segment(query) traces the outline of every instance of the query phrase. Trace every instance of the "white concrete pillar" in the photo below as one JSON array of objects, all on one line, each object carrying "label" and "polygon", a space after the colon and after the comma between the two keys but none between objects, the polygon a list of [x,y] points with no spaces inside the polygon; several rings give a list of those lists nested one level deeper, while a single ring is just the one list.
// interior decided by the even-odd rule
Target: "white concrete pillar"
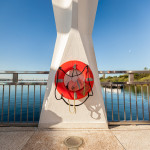
[{"label": "white concrete pillar", "polygon": [[[93,46],[92,37],[92,32],[97,8],[98,0],[52,0],[55,19],[57,31],[57,38],[52,61],[46,90],[42,109],[39,124],[39,128],[108,128],[107,121],[107,117],[105,111],[104,103],[102,93],[98,72],[95,54]],[[55,85],[54,80],[56,71],[60,65],[71,60],[76,60],[81,61],[89,65],[93,73],[94,77],[94,84],[93,89],[94,95],[87,100],[82,106],[76,107],[77,111],[76,114],[71,114],[69,111],[69,106],[62,101],[56,101],[54,92],[55,90]],[[84,98],[76,101],[76,103],[81,103]]]},{"label": "white concrete pillar", "polygon": [[128,81],[130,82],[134,82],[134,74],[128,74]]}]

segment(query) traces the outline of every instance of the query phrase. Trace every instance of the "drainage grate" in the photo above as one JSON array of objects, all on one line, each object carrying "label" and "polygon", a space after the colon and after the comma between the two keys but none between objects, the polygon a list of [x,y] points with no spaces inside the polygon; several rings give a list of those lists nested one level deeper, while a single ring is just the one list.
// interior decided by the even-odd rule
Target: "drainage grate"
[{"label": "drainage grate", "polygon": [[75,136],[70,136],[72,137],[68,137],[64,140],[64,144],[68,147],[69,150],[78,150],[78,149],[83,143],[83,139],[79,137]]}]

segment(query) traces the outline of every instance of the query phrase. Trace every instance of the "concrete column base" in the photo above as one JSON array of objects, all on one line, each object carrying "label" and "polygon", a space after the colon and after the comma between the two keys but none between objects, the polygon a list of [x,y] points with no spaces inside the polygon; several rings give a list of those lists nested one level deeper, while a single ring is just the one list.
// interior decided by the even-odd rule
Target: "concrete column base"
[{"label": "concrete column base", "polygon": [[105,121],[105,123],[60,123],[56,125],[51,125],[48,123],[41,123],[39,126],[39,128],[43,128],[58,129],[71,129],[69,128],[78,129],[108,129],[108,125]]}]

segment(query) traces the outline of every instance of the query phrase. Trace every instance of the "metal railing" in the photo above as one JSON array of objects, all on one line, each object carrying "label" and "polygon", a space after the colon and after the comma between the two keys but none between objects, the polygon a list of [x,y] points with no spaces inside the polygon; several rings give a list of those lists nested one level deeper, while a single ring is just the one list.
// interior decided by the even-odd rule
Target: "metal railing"
[{"label": "metal railing", "polygon": [[[43,98],[45,96],[42,96],[42,87],[45,86],[46,88],[47,83],[45,82],[26,82],[10,83],[6,82],[8,83],[0,83],[1,89],[2,89],[1,96],[1,115],[0,126],[11,126],[15,125],[22,126],[37,126],[41,110]],[[39,96],[38,100],[39,102],[39,106],[36,108],[40,111],[38,112],[40,113],[36,114],[36,118],[38,118],[38,119],[35,120],[35,109],[36,95],[37,93],[35,92],[37,86],[39,86],[38,96]],[[8,109],[6,113],[6,110],[5,111],[5,115],[4,115],[4,102],[6,103],[8,107],[6,109]],[[17,95],[17,90],[19,87],[20,91]],[[10,114],[10,107],[14,108],[13,109]],[[31,108],[32,107],[32,112],[30,111],[29,113],[29,107]],[[12,87],[14,92],[12,95],[11,89]],[[26,101],[23,107],[23,100],[25,100]],[[32,116],[32,119],[29,120],[29,116]],[[32,103],[32,106],[31,105],[29,106],[29,101],[30,102]],[[30,98],[30,93],[32,94],[32,98]],[[23,114],[23,110],[27,112]],[[7,97],[5,99],[5,92]],[[31,86],[33,88],[30,90]],[[19,94],[20,94],[20,96],[16,96]],[[21,107],[19,108],[17,110],[17,107]],[[18,104],[17,101],[20,101]],[[17,117],[19,114],[19,118]],[[5,116],[5,121],[4,119],[4,116]],[[11,94],[13,97],[12,99]],[[24,91],[25,88],[25,93]],[[10,104],[11,102],[11,106]],[[23,108],[24,106],[24,110]],[[10,116],[11,114],[11,118]],[[7,121],[6,119],[7,117]],[[45,92],[45,89],[44,90]]]},{"label": "metal railing", "polygon": [[[108,105],[112,106],[109,109],[109,115],[111,115],[111,117],[109,117],[109,125],[113,125],[130,124],[150,124],[150,107],[149,100],[150,94],[149,96],[150,90],[149,91],[150,82],[116,82],[112,83],[101,83],[104,88],[104,95],[105,107],[107,115],[108,117]],[[110,98],[108,99],[107,87],[109,87],[110,91]],[[114,94],[113,89],[113,85],[115,85],[116,89],[116,93]],[[146,92],[143,94],[143,88],[144,88]],[[134,89],[133,93],[131,92],[131,88]],[[120,113],[122,113],[122,116],[120,120],[120,117]],[[119,95],[119,90],[123,90],[122,91]],[[145,100],[143,96],[144,94],[146,95]],[[116,98],[114,99],[113,95],[115,95]],[[141,111],[140,112],[138,111],[139,107]],[[117,114],[115,115],[114,115],[114,111]],[[127,112],[128,114],[128,120],[127,117]],[[115,102],[115,104],[117,105],[113,106]],[[146,113],[146,116],[143,115]],[[116,116],[116,119],[113,117]],[[138,88],[138,92],[137,94],[137,90]],[[133,111],[134,109],[134,113],[133,115]],[[120,84],[121,86],[121,87],[119,86]],[[126,106],[127,104],[128,106],[128,107]],[[133,117],[134,114],[134,119]],[[115,111],[114,109],[115,107]],[[120,109],[121,107],[121,111]]]},{"label": "metal railing", "polygon": [[[44,97],[45,89],[47,82],[38,82],[34,81],[28,82],[19,82],[18,78],[20,74],[49,74],[49,71],[1,71],[0,74],[12,74],[13,76],[11,82],[6,80],[4,81],[0,81],[0,101],[1,105],[0,114],[0,126],[37,126],[41,110],[42,102]],[[105,105],[107,116],[108,117],[109,125],[132,124],[150,124],[150,117],[149,90],[150,82],[136,82],[129,80],[129,82],[102,82],[101,84],[103,88],[103,94]],[[99,71],[99,74],[130,74],[129,75],[136,73],[150,73],[150,71]],[[133,91],[134,88],[134,93]],[[37,105],[38,102],[38,107]]]}]

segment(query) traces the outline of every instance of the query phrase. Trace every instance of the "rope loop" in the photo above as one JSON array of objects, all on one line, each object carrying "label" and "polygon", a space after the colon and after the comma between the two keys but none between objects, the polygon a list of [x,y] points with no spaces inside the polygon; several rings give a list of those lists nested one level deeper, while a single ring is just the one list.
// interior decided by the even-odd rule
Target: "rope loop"
[{"label": "rope loop", "polygon": [[[76,107],[81,105],[85,103],[90,96],[93,96],[93,91],[90,83],[89,81],[89,85],[91,90],[91,95],[89,91],[88,94],[84,101],[83,102],[79,104],[75,104],[75,97],[74,100],[74,104],[70,104],[70,100],[68,98],[68,102],[64,99],[63,94],[62,94],[60,98],[57,98],[56,92],[57,88],[58,82],[56,82],[55,92],[55,96],[56,100],[63,100],[68,106],[69,104],[69,111],[72,113],[76,113]],[[59,70],[60,70],[64,73],[66,73],[64,74],[72,78],[73,77],[78,76],[82,74],[87,67],[88,79],[89,77],[89,67],[87,64],[82,71],[83,72],[78,73],[80,74],[75,73],[77,74],[73,76],[73,72],[72,75],[67,74],[62,68],[63,67],[59,67]],[[74,112],[71,112],[71,111],[70,107],[73,106],[74,108]],[[84,83],[84,89],[83,93],[85,96],[85,80]],[[59,71],[57,71],[57,77],[56,81],[58,81],[58,79]],[[76,67],[74,67],[73,71],[76,70]]]}]

